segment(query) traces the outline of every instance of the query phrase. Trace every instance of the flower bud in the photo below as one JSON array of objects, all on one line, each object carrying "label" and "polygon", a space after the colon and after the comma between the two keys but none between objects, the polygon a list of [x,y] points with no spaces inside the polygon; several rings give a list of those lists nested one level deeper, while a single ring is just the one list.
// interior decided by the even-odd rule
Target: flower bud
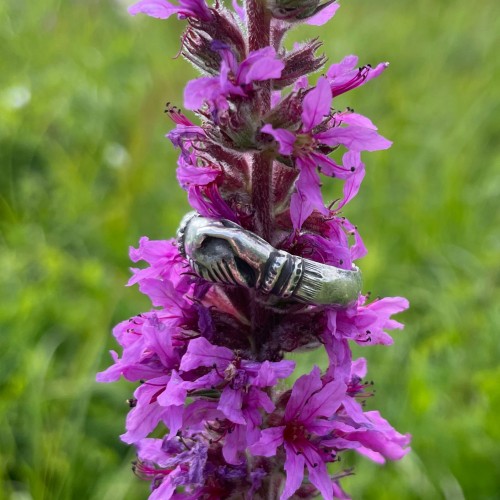
[{"label": "flower bud", "polygon": [[212,49],[212,41],[204,32],[188,27],[183,36],[183,40],[182,55],[196,67],[210,75],[217,75],[220,68],[221,60],[220,54]]},{"label": "flower bud", "polygon": [[300,78],[309,74],[318,71],[324,64],[327,58],[323,55],[316,57],[315,52],[321,47],[322,43],[316,38],[298,46],[295,50],[286,54],[283,60],[285,65],[280,78],[273,81],[273,86],[275,90],[281,89],[291,85]]},{"label": "flower bud", "polygon": [[189,24],[182,38],[183,44],[181,54],[189,61],[199,69],[208,74],[212,75],[216,75],[220,72],[221,56],[218,50],[214,49],[214,42],[220,45],[227,47],[234,55],[238,62],[244,60],[246,53],[246,45],[241,33],[234,21],[225,11],[219,8],[218,10],[213,9],[211,21],[206,21],[199,19],[190,19]]}]

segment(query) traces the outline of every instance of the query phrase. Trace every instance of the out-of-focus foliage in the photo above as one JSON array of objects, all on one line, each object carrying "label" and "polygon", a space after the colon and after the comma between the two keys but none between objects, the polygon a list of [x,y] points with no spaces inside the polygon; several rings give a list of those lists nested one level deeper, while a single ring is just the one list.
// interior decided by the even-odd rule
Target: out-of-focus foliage
[{"label": "out-of-focus foliage", "polygon": [[[127,248],[145,234],[153,238],[170,238],[188,203],[175,180],[175,153],[163,136],[172,127],[162,112],[166,101],[182,104],[182,86],[195,73],[186,62],[173,59],[179,48],[180,22],[127,17],[124,3],[109,1],[6,0],[0,4],[0,283],[0,499],[145,499],[147,487],[128,470],[134,453],[118,440],[128,409],[124,401],[133,391],[132,384],[97,385],[93,375],[108,365],[107,349],[116,347],[109,331],[115,323],[150,306],[137,290],[123,288],[128,276]],[[375,295],[406,295],[413,308],[401,318],[408,325],[391,348],[358,349],[357,354],[369,356],[370,377],[376,381],[376,406],[400,431],[413,433],[413,452],[400,463],[380,467],[352,457],[346,461],[356,465],[357,476],[343,483],[355,498],[486,499],[500,498],[500,400],[499,381],[500,267],[500,165],[499,144],[500,60],[497,55],[500,26],[497,1],[391,0],[375,3],[362,0],[346,0],[334,20],[324,28],[301,28],[292,39],[319,35],[325,38],[325,51],[333,62],[352,52],[361,55],[361,62],[391,61],[391,68],[380,79],[338,101],[337,108],[348,105],[374,119],[382,133],[396,142],[391,151],[365,155],[368,173],[360,194],[345,214],[360,227],[370,253],[362,264],[367,288]],[[317,359],[307,354],[300,358],[304,372]]]}]

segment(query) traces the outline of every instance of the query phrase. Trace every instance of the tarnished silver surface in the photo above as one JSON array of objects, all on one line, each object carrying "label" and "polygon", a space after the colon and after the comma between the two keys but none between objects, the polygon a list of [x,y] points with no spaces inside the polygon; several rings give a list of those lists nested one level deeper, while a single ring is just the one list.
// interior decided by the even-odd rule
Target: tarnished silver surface
[{"label": "tarnished silver surface", "polygon": [[243,286],[286,299],[294,299],[308,304],[346,307],[356,301],[361,291],[361,271],[354,265],[352,270],[345,270],[317,262],[276,249],[257,235],[226,219],[214,219],[203,217],[195,212],[190,212],[182,220],[177,235],[180,252],[188,259],[193,270],[201,277],[212,282]]}]

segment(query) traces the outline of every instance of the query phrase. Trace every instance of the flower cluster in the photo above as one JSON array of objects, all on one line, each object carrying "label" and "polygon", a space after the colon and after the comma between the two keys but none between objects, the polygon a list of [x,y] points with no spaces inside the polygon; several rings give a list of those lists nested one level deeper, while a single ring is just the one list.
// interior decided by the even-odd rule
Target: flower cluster
[{"label": "flower cluster", "polygon": [[[364,401],[372,395],[364,359],[352,360],[349,341],[364,345],[393,343],[387,331],[403,327],[391,317],[409,307],[406,299],[397,297],[370,301],[368,294],[346,308],[309,306],[266,296],[247,288],[206,282],[195,274],[173,240],[152,241],[145,237],[129,253],[133,262],[144,261],[148,266],[134,269],[129,285],[135,284],[150,298],[153,309],[116,325],[113,333],[123,353],[112,352],[114,363],[96,378],[103,383],[123,378],[140,384],[129,401],[130,408],[122,440],[137,447],[136,475],[151,482],[151,499],[296,498],[347,498],[338,481],[351,472],[337,465],[343,450],[353,450],[377,462],[399,459],[409,451],[410,436],[397,433],[377,411],[364,411]],[[316,38],[287,50],[281,45],[287,31],[300,22],[321,26],[335,14],[339,4],[327,0],[247,0],[244,9],[234,0],[232,11],[217,2],[211,7],[202,0],[178,0],[177,6],[165,0],[141,0],[129,9],[131,14],[144,13],[163,20],[174,14],[187,22],[180,52],[204,75],[186,85],[183,105],[197,114],[200,124],[193,123],[177,108],[169,105],[166,110],[176,126],[167,136],[180,151],[177,174],[192,207],[205,217],[229,219],[260,235],[279,249],[340,268],[351,269],[352,263],[367,253],[356,227],[342,215],[342,209],[356,196],[366,171],[360,153],[385,149],[392,145],[369,119],[348,109],[338,110],[331,106],[334,98],[380,75],[388,64],[357,67],[357,58],[352,55],[329,67],[313,86],[308,81],[308,75],[321,69],[327,58],[315,55],[321,44]],[[328,365],[322,372],[317,366],[297,379],[290,390],[283,381],[294,372],[295,363],[284,358],[289,352],[320,347],[326,350]],[[321,175],[343,182],[343,196],[326,206],[321,191]]]}]

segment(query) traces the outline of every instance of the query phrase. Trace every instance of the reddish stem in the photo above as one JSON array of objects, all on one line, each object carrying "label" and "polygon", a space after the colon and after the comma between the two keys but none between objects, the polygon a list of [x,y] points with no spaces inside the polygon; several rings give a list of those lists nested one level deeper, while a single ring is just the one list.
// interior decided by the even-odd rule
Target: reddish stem
[{"label": "reddish stem", "polygon": [[[254,230],[267,241],[271,241],[273,222],[272,195],[271,191],[273,158],[265,153],[254,153],[252,160],[252,205],[254,212]],[[270,27],[271,17],[263,0],[246,0],[249,51],[254,51],[270,45],[271,31]],[[271,90],[270,81],[260,83],[257,89],[257,97],[255,101],[255,115],[261,118],[269,111]]]},{"label": "reddish stem", "polygon": [[246,0],[246,8],[248,32],[249,51],[253,51],[270,45],[270,25],[271,17],[269,12],[265,6],[265,2],[261,0]]},{"label": "reddish stem", "polygon": [[[261,152],[252,154],[251,169],[251,199],[254,216],[253,221],[253,230],[267,241],[271,241],[273,227],[272,186],[272,175],[273,157],[267,153]],[[248,32],[248,44],[250,52],[270,46],[271,32],[271,16],[265,5],[265,0],[246,0],[246,8]],[[269,312],[266,307],[258,302],[255,292],[250,296],[252,311],[252,330],[255,353],[258,359],[263,356],[263,348],[269,336]],[[256,85],[256,93],[254,113],[258,124],[269,110],[271,101],[271,86],[269,81]]]}]

